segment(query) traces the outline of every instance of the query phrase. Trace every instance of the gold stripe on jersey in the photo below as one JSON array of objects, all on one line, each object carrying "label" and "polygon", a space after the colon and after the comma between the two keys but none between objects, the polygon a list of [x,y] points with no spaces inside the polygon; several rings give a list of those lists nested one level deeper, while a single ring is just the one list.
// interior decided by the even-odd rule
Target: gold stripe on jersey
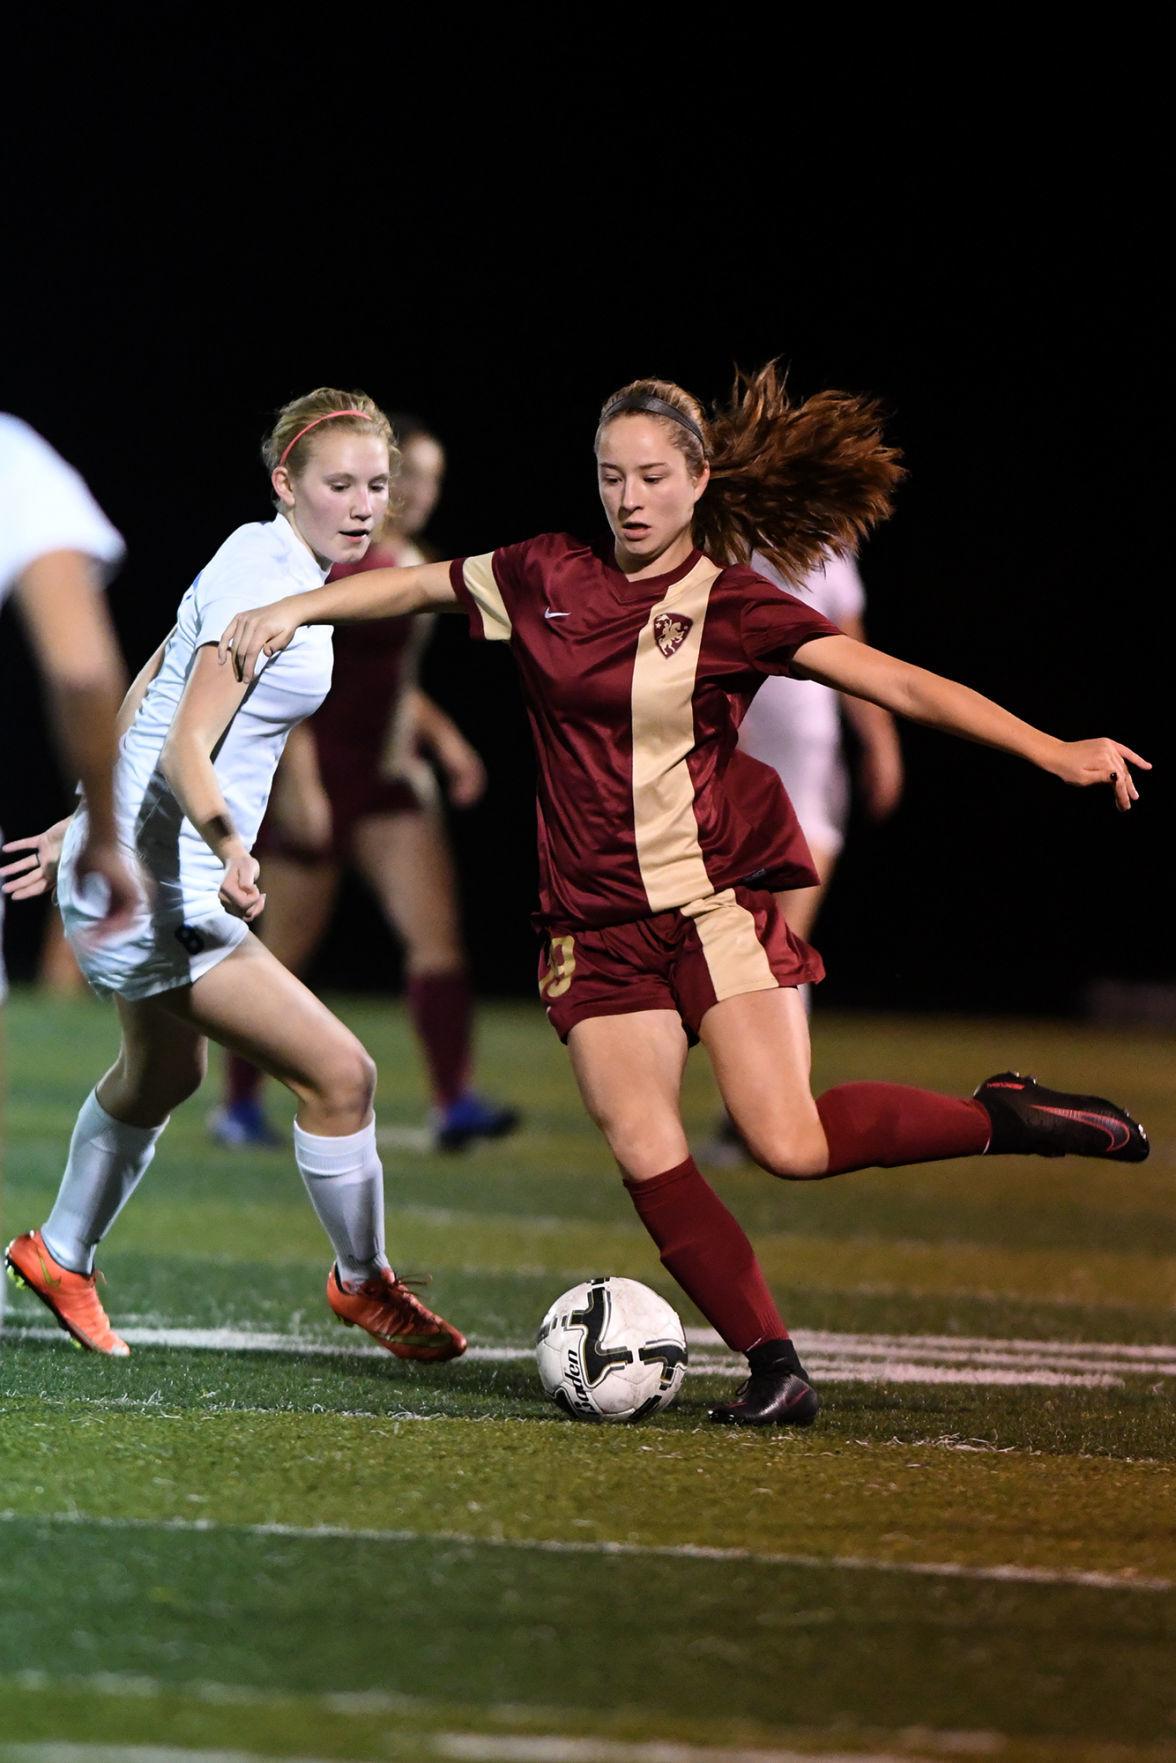
[{"label": "gold stripe on jersey", "polygon": [[[633,753],[632,782],[637,863],[652,912],[665,910],[711,893],[694,812],[694,788],[686,760],[694,745],[693,695],[709,597],[721,568],[702,558],[653,608],[638,639],[631,688]],[[677,647],[668,653],[657,639],[658,621],[668,614],[690,623]]]},{"label": "gold stripe on jersey", "polygon": [[682,916],[694,921],[717,1000],[765,989],[778,989],[779,984],[757,933],[754,915],[736,901],[733,890],[727,890],[681,907]]},{"label": "gold stripe on jersey", "polygon": [[512,623],[493,572],[492,553],[466,558],[463,567],[463,578],[482,615],[484,637],[488,640],[509,640],[512,633]]}]

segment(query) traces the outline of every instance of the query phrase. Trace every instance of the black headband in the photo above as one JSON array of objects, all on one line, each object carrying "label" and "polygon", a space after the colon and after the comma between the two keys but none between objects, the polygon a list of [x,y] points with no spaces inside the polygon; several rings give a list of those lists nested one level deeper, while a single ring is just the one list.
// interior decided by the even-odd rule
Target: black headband
[{"label": "black headband", "polygon": [[665,399],[653,394],[635,392],[620,396],[607,406],[601,416],[599,425],[600,429],[616,416],[629,411],[642,412],[671,419],[681,425],[697,439],[705,454],[707,446],[702,430],[694,420],[679,410]]}]

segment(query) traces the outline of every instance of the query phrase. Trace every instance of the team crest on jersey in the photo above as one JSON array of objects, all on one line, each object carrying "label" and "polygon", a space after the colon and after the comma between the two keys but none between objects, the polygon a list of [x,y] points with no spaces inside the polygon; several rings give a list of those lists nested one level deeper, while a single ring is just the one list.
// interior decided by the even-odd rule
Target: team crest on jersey
[{"label": "team crest on jersey", "polygon": [[653,626],[654,638],[661,653],[668,658],[677,652],[690,632],[694,621],[690,618],[663,612],[656,616]]}]

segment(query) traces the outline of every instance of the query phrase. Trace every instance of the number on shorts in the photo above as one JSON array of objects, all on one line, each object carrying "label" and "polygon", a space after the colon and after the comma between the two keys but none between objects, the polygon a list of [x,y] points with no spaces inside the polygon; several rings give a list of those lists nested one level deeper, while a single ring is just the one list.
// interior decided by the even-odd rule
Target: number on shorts
[{"label": "number on shorts", "polygon": [[205,947],[205,938],[199,931],[189,925],[183,924],[175,929],[175,937],[188,954],[195,955],[201,953]]},{"label": "number on shorts", "polygon": [[550,937],[547,951],[548,969],[539,985],[540,995],[550,1000],[564,995],[569,989],[575,972],[574,935],[562,935]]}]

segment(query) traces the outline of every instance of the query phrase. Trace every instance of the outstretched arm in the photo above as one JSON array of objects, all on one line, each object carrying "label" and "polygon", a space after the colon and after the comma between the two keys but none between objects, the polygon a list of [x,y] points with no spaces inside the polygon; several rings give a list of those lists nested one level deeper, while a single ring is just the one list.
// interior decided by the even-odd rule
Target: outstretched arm
[{"label": "outstretched arm", "polygon": [[1067,742],[1040,731],[970,688],[894,658],[844,635],[813,638],[795,650],[794,673],[879,705],[910,720],[1017,755],[1071,784],[1082,785],[1113,784],[1116,806],[1125,812],[1139,796],[1128,766],[1151,769],[1150,764],[1121,743],[1107,737]]},{"label": "outstretched arm", "polygon": [[237,680],[251,681],[260,655],[269,657],[285,648],[300,625],[344,623],[386,618],[453,604],[457,601],[449,580],[449,564],[444,562],[411,567],[370,570],[236,616],[222,635],[217,658],[223,664],[231,655]]}]

